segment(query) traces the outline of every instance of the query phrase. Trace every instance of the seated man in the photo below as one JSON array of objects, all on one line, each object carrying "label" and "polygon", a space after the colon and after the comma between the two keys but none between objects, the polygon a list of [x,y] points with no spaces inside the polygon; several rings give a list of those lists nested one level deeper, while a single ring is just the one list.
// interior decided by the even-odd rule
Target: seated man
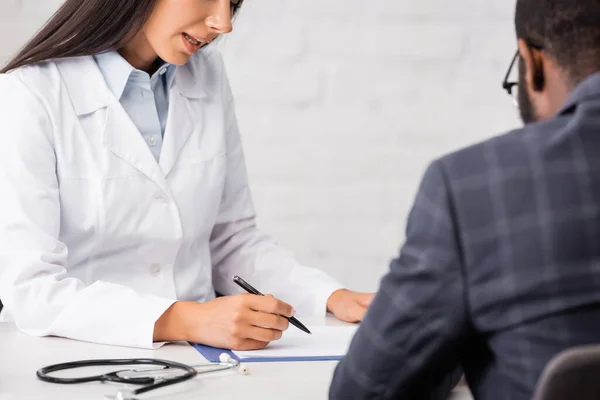
[{"label": "seated man", "polygon": [[517,0],[516,20],[519,84],[505,82],[506,89],[517,92],[524,128],[462,150],[433,162],[426,171],[407,225],[406,242],[398,258],[394,260],[347,354],[336,369],[330,392],[330,399],[425,399],[433,397],[450,374],[461,368],[476,399],[530,400],[543,368],[554,355],[571,346],[600,342],[600,0]]}]

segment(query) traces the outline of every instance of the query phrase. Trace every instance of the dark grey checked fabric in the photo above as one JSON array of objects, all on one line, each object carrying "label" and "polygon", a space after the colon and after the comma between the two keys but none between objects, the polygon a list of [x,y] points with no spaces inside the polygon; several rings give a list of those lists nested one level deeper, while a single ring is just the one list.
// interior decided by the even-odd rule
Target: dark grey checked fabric
[{"label": "dark grey checked fabric", "polygon": [[379,291],[346,356],[337,367],[330,391],[331,400],[370,399],[418,399],[445,398],[460,370],[464,372],[476,399],[509,400],[531,399],[538,379],[546,363],[559,352],[572,346],[600,342],[600,74],[589,77],[577,87],[560,113],[553,119],[541,122],[456,152],[433,162],[425,173],[407,224],[406,242],[381,283]]}]

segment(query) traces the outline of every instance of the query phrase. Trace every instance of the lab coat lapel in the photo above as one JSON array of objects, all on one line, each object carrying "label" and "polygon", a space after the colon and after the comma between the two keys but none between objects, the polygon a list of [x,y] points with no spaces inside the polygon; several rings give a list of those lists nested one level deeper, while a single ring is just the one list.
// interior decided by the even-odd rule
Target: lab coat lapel
[{"label": "lab coat lapel", "polygon": [[204,123],[202,102],[206,100],[206,92],[202,90],[189,65],[185,65],[177,69],[176,76],[170,94],[169,114],[166,127],[161,155],[159,164],[165,177],[169,174],[176,162],[180,153],[190,137],[195,132],[201,132]]},{"label": "lab coat lapel", "polygon": [[[169,193],[165,177],[139,131],[115,96],[110,91],[93,57],[82,57],[61,59],[56,62],[77,116],[80,118],[106,108],[106,126],[97,126],[102,136],[103,144],[116,155],[140,171],[157,184],[164,192]],[[91,125],[89,129],[97,129]]]},{"label": "lab coat lapel", "polygon": [[167,182],[159,166],[139,131],[125,110],[116,99],[110,104],[107,110],[107,115],[106,126],[104,134],[104,143],[106,147],[116,155],[133,166],[157,184],[165,193],[169,193]]}]

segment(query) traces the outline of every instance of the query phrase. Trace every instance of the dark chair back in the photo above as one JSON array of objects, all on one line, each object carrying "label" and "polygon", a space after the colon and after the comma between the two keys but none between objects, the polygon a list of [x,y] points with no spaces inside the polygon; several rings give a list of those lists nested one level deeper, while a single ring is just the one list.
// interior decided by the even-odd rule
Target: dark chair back
[{"label": "dark chair back", "polygon": [[553,358],[546,367],[538,383],[534,397],[534,400],[596,400],[600,399],[600,345],[589,345],[574,348],[564,351]]}]

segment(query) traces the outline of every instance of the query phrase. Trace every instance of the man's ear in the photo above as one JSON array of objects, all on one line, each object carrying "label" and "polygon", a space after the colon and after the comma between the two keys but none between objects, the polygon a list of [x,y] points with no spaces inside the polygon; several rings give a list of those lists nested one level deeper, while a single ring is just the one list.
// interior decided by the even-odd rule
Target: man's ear
[{"label": "man's ear", "polygon": [[519,38],[518,42],[519,52],[524,62],[525,68],[525,78],[527,87],[533,92],[540,92],[544,90],[545,84],[544,63],[544,59],[540,50],[529,46],[525,40]]}]

